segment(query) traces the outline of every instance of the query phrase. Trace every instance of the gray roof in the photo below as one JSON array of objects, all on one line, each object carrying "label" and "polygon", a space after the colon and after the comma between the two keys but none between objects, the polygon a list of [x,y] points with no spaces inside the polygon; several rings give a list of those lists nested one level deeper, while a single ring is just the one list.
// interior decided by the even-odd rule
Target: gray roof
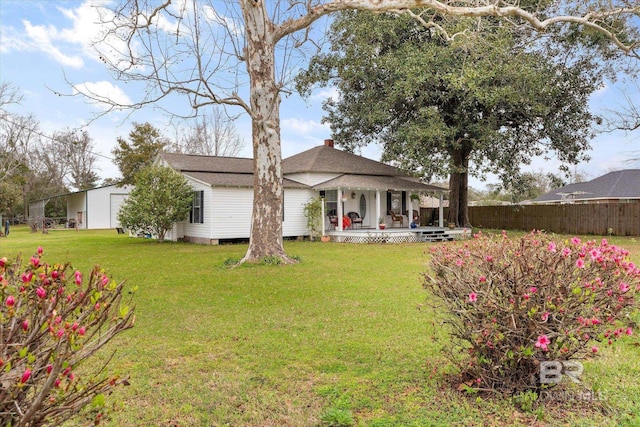
[{"label": "gray roof", "polygon": [[163,153],[159,155],[164,158],[173,169],[184,172],[213,172],[226,173],[249,174],[253,174],[253,159],[249,158],[226,157],[183,154],[171,153]]},{"label": "gray roof", "polygon": [[398,177],[358,175],[345,174],[313,186],[314,189],[319,190],[341,188],[351,190],[390,190],[399,191],[403,190],[421,192],[436,192],[441,193],[449,190],[440,187],[426,184],[414,180]]},{"label": "gray roof", "polygon": [[608,199],[640,199],[640,169],[629,169],[607,173],[602,176],[586,182],[570,184],[545,194],[533,200],[534,203],[547,202],[557,202],[565,200],[567,196],[563,200],[563,195],[571,195],[570,200],[581,200],[585,201],[589,200]]},{"label": "gray roof", "polygon": [[[245,187],[252,188],[254,184],[254,179],[253,174],[235,173],[202,172],[190,172],[185,172],[186,175],[202,182],[212,185],[224,187]],[[283,183],[283,188],[309,188],[307,185],[284,178]]]},{"label": "gray roof", "polygon": [[407,176],[407,174],[395,167],[344,151],[332,147],[324,146],[318,146],[298,154],[294,155],[283,160],[283,173],[286,174],[311,172],[320,173],[347,173],[353,175],[401,176]]}]

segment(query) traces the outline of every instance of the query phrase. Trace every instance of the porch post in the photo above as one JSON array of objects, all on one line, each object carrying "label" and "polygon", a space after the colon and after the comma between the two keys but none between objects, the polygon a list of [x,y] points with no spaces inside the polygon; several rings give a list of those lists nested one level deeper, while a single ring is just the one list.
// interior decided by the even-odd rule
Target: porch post
[{"label": "porch post", "polygon": [[321,214],[322,222],[321,220],[322,226],[322,236],[325,236],[326,234],[325,223],[325,198],[323,197],[319,200],[321,200]]},{"label": "porch post", "polygon": [[339,232],[344,230],[343,223],[343,202],[342,200],[344,196],[343,190],[340,187],[338,190],[338,204],[337,208],[338,220],[338,228]]},{"label": "porch post", "polygon": [[438,223],[441,228],[444,226],[443,213],[443,192],[440,192],[439,199],[439,219]]},{"label": "porch post", "polygon": [[410,195],[408,191],[407,194],[407,199],[408,197],[407,206],[408,207],[407,214],[408,224],[409,228],[411,228],[411,224],[413,221],[413,212],[411,196]]},{"label": "porch post", "polygon": [[375,218],[376,226],[376,230],[380,229],[379,219],[381,216],[381,207],[380,190],[376,188],[376,214]]}]

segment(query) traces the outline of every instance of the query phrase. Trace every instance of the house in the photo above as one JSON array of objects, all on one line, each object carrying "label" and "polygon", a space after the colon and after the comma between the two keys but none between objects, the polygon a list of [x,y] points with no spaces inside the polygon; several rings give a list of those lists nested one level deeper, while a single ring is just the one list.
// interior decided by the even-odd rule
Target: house
[{"label": "house", "polygon": [[119,187],[115,185],[110,185],[101,187],[64,194],[34,201],[29,204],[29,223],[41,223],[44,219],[45,206],[51,199],[65,197],[67,202],[67,227],[83,229],[104,229],[120,227],[117,217],[120,207],[131,191],[132,187],[128,186]]},{"label": "house", "polygon": [[[419,212],[419,203],[412,201],[411,194],[428,193],[437,195],[441,201],[445,189],[425,184],[394,167],[334,148],[333,140],[325,140],[324,145],[316,147],[283,160],[284,213],[283,218],[283,238],[306,236],[309,232],[303,206],[313,198],[320,196],[324,198],[326,211],[324,228],[343,232],[347,225],[340,220],[332,224],[329,217],[341,218],[350,213],[356,213],[361,220],[358,226],[363,229],[380,230],[378,218],[382,217],[387,225],[409,228],[414,211]],[[162,153],[156,160],[155,165],[168,166],[184,175],[194,190],[194,203],[189,219],[177,224],[165,237],[169,240],[183,240],[200,243],[215,244],[227,239],[246,239],[250,237],[253,196],[253,160],[248,158],[236,158]]]},{"label": "house", "polygon": [[640,203],[640,169],[628,169],[608,173],[590,181],[571,184],[552,191],[536,198],[530,203],[537,204],[587,204],[610,203]]}]

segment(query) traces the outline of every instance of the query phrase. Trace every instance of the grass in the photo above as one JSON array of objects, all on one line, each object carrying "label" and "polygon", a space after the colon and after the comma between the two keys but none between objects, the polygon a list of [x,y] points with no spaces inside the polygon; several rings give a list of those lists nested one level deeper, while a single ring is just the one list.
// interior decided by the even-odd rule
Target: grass
[{"label": "grass", "polygon": [[[428,259],[427,244],[383,245],[360,245],[287,242],[287,253],[300,257],[301,263],[292,266],[258,265],[227,269],[224,262],[244,256],[246,245],[206,246],[128,238],[111,231],[52,231],[47,234],[31,234],[27,228],[13,227],[9,237],[0,239],[0,256],[31,255],[40,244],[45,250],[45,262],[69,261],[84,272],[97,263],[106,268],[118,280],[126,279],[130,287],[136,286],[136,327],[116,339],[111,348],[118,351],[110,369],[130,375],[131,385],[109,397],[121,402],[121,410],[114,414],[110,426],[299,426],[334,425],[397,426],[573,425],[577,426],[640,425],[640,364],[637,345],[630,343],[602,351],[599,360],[585,364],[584,378],[605,396],[605,411],[594,411],[589,408],[543,408],[527,413],[518,411],[507,401],[462,395],[456,390],[451,377],[452,368],[440,352],[447,337],[426,305],[420,279]],[[609,240],[632,251],[634,261],[640,264],[640,240],[614,237]]]}]

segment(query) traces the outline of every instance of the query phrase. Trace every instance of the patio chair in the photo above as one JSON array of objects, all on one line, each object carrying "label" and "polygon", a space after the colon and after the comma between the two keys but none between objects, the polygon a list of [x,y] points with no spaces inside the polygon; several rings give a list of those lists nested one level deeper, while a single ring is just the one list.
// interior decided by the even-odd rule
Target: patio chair
[{"label": "patio chair", "polygon": [[331,215],[330,217],[329,215],[329,223],[330,229],[337,229],[338,225],[338,217],[336,216]]},{"label": "patio chair", "polygon": [[394,223],[399,222],[403,228],[404,224],[404,216],[395,214],[392,210],[389,210],[389,214],[391,217],[393,227]]},{"label": "patio chair", "polygon": [[357,212],[349,212],[347,215],[350,219],[353,227],[354,227],[355,229],[358,224],[360,228],[362,228],[363,220]]}]

